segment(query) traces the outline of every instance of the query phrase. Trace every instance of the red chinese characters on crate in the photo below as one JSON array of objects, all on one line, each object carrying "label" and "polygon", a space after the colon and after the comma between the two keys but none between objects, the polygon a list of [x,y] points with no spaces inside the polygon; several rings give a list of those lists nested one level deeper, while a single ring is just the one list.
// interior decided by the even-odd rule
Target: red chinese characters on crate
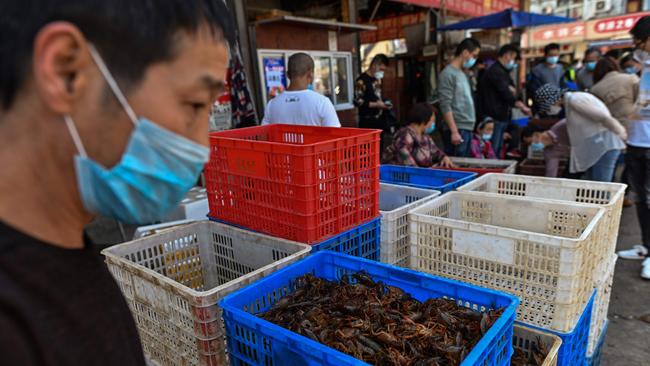
[{"label": "red chinese characters on crate", "polygon": [[269,125],[214,133],[210,135],[211,149],[211,158],[206,168],[206,178],[211,218],[275,236],[307,243],[315,243],[371,220],[379,215],[379,131],[362,129],[313,127],[309,126]]}]

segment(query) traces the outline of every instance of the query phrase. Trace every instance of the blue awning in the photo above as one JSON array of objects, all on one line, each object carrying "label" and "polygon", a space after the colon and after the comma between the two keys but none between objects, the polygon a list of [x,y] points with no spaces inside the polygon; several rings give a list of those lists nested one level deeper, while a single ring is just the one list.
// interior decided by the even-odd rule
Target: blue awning
[{"label": "blue awning", "polygon": [[476,29],[496,29],[513,27],[513,28],[545,25],[550,24],[572,22],[576,20],[572,18],[550,15],[545,15],[533,13],[518,11],[511,9],[507,9],[500,12],[488,15],[474,18],[437,28],[440,31]]}]

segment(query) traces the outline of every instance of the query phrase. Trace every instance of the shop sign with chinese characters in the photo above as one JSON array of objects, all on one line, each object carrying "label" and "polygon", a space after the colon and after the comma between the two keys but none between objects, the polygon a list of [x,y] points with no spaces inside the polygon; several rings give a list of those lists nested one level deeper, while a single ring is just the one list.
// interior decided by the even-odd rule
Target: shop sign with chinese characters
[{"label": "shop sign with chinese characters", "polygon": [[639,19],[644,16],[650,15],[650,12],[645,12],[641,13],[636,13],[614,17],[594,20],[587,22],[587,32],[586,36],[587,40],[591,40],[616,37],[619,36],[624,36],[629,34],[629,32]]}]

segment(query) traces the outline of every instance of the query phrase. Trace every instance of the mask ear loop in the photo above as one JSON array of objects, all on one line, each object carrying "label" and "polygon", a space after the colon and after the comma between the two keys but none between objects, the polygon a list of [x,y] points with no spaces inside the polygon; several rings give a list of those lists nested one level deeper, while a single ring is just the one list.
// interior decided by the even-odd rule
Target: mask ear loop
[{"label": "mask ear loop", "polygon": [[89,51],[94,61],[103,75],[112,91],[122,106],[134,125],[138,125],[137,117],[133,110],[126,99],[106,65],[93,44],[88,44]]},{"label": "mask ear loop", "polygon": [[75,145],[79,153],[83,158],[87,158],[87,154],[79,135],[75,125],[72,119],[69,115],[64,115],[64,119],[67,127],[69,131]]}]

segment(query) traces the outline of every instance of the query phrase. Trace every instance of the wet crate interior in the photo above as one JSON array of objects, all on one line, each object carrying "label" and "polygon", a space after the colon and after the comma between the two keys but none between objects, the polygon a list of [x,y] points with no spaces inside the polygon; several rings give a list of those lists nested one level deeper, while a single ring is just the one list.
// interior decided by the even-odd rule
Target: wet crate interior
[{"label": "wet crate interior", "polygon": [[276,236],[307,243],[314,243],[368,221],[378,215],[379,133],[373,130],[328,128],[304,126],[272,125],[220,132],[211,134],[211,158],[206,167],[206,183],[210,208],[210,217]]},{"label": "wet crate interior", "polygon": [[380,183],[380,212],[382,216],[381,221],[381,262],[396,265],[403,267],[408,266],[408,260],[410,253],[409,229],[408,226],[408,211],[440,195],[439,191],[396,185],[385,183]]},{"label": "wet crate interior", "polygon": [[572,329],[581,314],[584,305],[591,294],[594,259],[591,249],[603,235],[599,230],[598,221],[603,217],[603,209],[592,205],[574,204],[470,192],[449,192],[411,211],[409,215],[411,239],[410,268],[478,285],[505,291],[521,298],[522,303],[518,310],[518,321],[560,331]]},{"label": "wet crate interior", "polygon": [[208,222],[201,222],[166,231],[161,233],[103,250],[108,267],[126,298],[139,330],[146,357],[162,365],[221,365],[226,362],[223,324],[220,310],[215,303],[224,296],[275,270],[306,256],[310,250],[309,246],[242,230],[223,224]]},{"label": "wet crate interior", "polygon": [[331,252],[319,252],[242,290],[223,299],[220,303],[224,311],[230,357],[235,365],[305,365],[346,366],[367,364],[319,343],[264,320],[254,315],[265,312],[285,295],[294,291],[297,278],[308,273],[329,280],[340,280],[343,275],[365,270],[376,281],[381,281],[387,285],[397,287],[421,301],[431,298],[443,297],[453,299],[460,305],[479,311],[504,307],[504,312],[464,360],[461,366],[482,365],[506,365],[512,354],[512,330],[517,299],[509,295],[392,266]]}]

